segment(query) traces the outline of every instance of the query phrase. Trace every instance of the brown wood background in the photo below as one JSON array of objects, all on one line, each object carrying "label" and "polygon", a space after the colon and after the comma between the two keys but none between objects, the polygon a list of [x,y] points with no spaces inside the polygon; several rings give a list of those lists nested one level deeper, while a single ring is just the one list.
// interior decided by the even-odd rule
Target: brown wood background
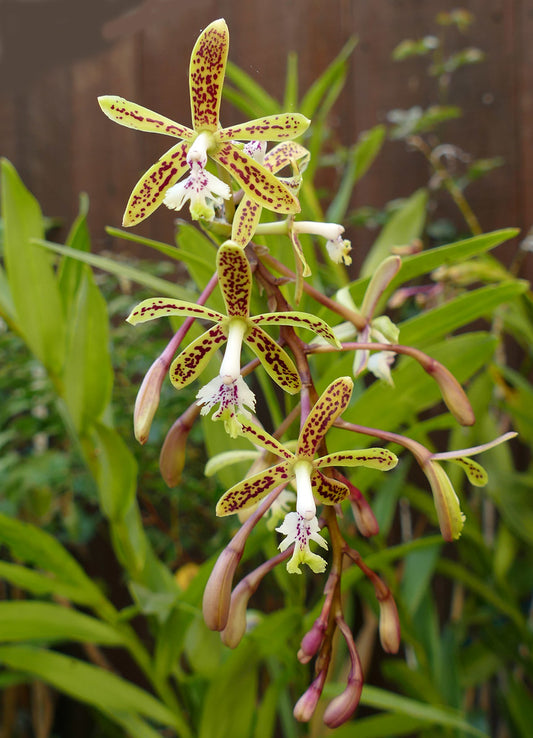
[{"label": "brown wood background", "polygon": [[[298,51],[302,92],[318,76],[352,34],[360,38],[352,58],[346,86],[332,117],[336,136],[347,145],[362,131],[385,121],[389,109],[436,103],[436,85],[425,73],[425,61],[417,59],[393,64],[390,53],[403,38],[419,38],[436,30],[434,19],[438,11],[456,8],[459,0],[146,0],[142,3],[131,0],[38,0],[0,0],[0,153],[11,160],[48,215],[61,216],[69,224],[76,214],[79,191],[86,191],[91,199],[90,224],[95,248],[118,247],[104,232],[105,225],[119,225],[132,185],[168,146],[160,136],[152,136],[114,125],[98,110],[97,95],[116,93],[189,125],[190,117],[187,82],[188,57],[198,32],[216,17],[226,17],[231,33],[230,57],[275,96],[282,96],[287,52]],[[475,14],[475,23],[464,40],[454,33],[456,48],[473,44],[487,53],[485,62],[458,71],[451,100],[465,109],[462,120],[446,124],[447,139],[477,157],[504,156],[505,165],[468,189],[469,199],[485,230],[509,226],[521,227],[523,239],[533,223],[533,0],[467,0],[460,5]],[[421,157],[398,142],[387,142],[375,165],[354,190],[352,205],[382,206],[391,199],[406,196],[427,182],[427,169]],[[173,214],[163,208],[136,230],[141,234],[169,241],[172,237]],[[363,250],[373,238],[362,231],[350,232],[354,245]],[[507,262],[516,250],[519,241],[500,248],[499,255]],[[451,216],[461,229],[462,220],[446,203],[440,215]],[[533,275],[530,258],[521,273]],[[223,114],[229,107],[223,103],[222,124],[234,122]]]}]

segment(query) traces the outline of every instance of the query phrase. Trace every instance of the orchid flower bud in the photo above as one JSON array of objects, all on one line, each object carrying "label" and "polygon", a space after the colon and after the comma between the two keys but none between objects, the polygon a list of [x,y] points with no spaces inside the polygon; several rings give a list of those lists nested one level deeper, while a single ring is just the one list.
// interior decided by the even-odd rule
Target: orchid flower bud
[{"label": "orchid flower bud", "polygon": [[215,631],[223,631],[227,624],[230,610],[231,593],[235,572],[242,556],[244,546],[235,548],[233,544],[234,538],[219,556],[211,573],[204,591],[202,608],[204,620],[209,629]]},{"label": "orchid flower bud", "polygon": [[323,721],[329,728],[336,728],[348,721],[355,711],[359,703],[363,685],[362,674],[361,677],[357,676],[348,679],[347,686],[342,693],[331,701],[324,712]]},{"label": "orchid flower bud", "polygon": [[159,461],[160,471],[163,478],[167,485],[172,488],[176,486],[180,483],[182,474],[185,464],[185,452],[189,433],[194,422],[200,413],[201,408],[194,404],[189,407],[174,423],[169,430],[166,436],[161,449]]},{"label": "orchid flower bud", "polygon": [[383,648],[387,653],[397,653],[400,645],[400,623],[397,608],[392,594],[389,589],[388,595],[383,599],[379,601],[380,612],[379,623],[379,629],[380,641]]},{"label": "orchid flower bud", "polygon": [[310,720],[315,710],[324,685],[327,673],[327,669],[322,669],[304,693],[297,702],[294,708],[293,713],[295,719],[301,722],[306,722]]},{"label": "orchid flower bud", "polygon": [[475,421],[474,413],[466,394],[458,381],[448,369],[436,360],[413,348],[409,354],[418,361],[422,367],[438,384],[444,401],[450,411],[462,426],[467,426],[473,425]]},{"label": "orchid flower bud", "polygon": [[317,652],[320,647],[324,637],[327,621],[321,616],[315,620],[310,630],[303,636],[297,656],[298,660],[303,664],[308,663]]},{"label": "orchid flower bud", "polygon": [[134,412],[134,431],[135,437],[139,443],[144,444],[148,439],[152,421],[159,405],[162,384],[168,370],[168,366],[160,356],[153,363],[145,375],[136,397]]}]

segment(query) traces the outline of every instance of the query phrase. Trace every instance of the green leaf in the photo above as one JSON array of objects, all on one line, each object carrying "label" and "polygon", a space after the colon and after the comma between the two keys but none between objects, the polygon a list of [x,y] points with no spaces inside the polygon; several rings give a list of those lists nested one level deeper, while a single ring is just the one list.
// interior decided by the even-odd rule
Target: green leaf
[{"label": "green leaf", "polygon": [[38,238],[32,242],[39,246],[63,255],[70,256],[94,267],[144,286],[152,290],[156,294],[194,302],[197,298],[197,294],[181,286],[153,275],[140,269],[131,266],[126,263],[96,254],[81,251]]},{"label": "green leaf", "polygon": [[[403,284],[422,275],[426,274],[443,265],[461,263],[477,255],[485,252],[516,236],[520,232],[516,229],[509,228],[495,231],[424,251],[414,255],[402,257],[402,266],[400,271],[392,281],[384,295],[383,301],[395,290]],[[366,277],[355,281],[350,284],[349,289],[355,304],[360,304],[364,296],[370,277]]]},{"label": "green leaf", "polygon": [[78,590],[83,600],[78,598],[78,602],[97,603],[104,601],[100,591],[75,560],[58,541],[49,534],[35,526],[11,518],[0,513],[0,542],[7,546],[13,556],[21,561],[35,565],[55,576],[59,580]]},{"label": "green leaf", "polygon": [[32,351],[52,374],[58,374],[63,361],[65,348],[64,343],[65,324],[60,294],[49,255],[36,247],[33,241],[43,237],[43,218],[37,201],[24,186],[14,168],[7,160],[3,159],[1,163],[2,195],[2,213],[4,221],[4,249],[5,267],[18,327]]},{"label": "green leaf", "polygon": [[66,640],[93,643],[110,646],[123,645],[123,638],[113,627],[99,620],[71,609],[50,603],[27,601],[0,602],[0,641],[5,642],[30,641],[62,641]]},{"label": "green leaf", "polygon": [[477,289],[458,296],[449,302],[436,308],[424,312],[400,324],[400,336],[402,344],[419,346],[430,341],[434,341],[462,327],[483,316],[491,317],[494,309],[499,305],[511,300],[524,292],[528,289],[528,284],[525,280],[521,281],[507,281],[500,285],[493,285]]},{"label": "green leaf", "polygon": [[417,719],[426,720],[431,723],[440,726],[460,729],[468,734],[482,738],[488,738],[486,734],[468,723],[458,711],[446,708],[432,706],[398,695],[376,687],[364,685],[361,697],[361,704],[370,707],[392,711],[401,715],[407,715]]},{"label": "green leaf", "polygon": [[135,460],[121,436],[113,429],[99,422],[95,422],[90,427],[86,437],[82,438],[82,444],[87,462],[95,478],[98,487],[100,503],[103,512],[110,520],[115,521],[122,519],[126,513],[130,509],[135,497],[137,476],[137,465]]},{"label": "green leaf", "polygon": [[364,718],[357,718],[356,721],[350,722],[336,729],[334,734],[335,738],[385,738],[389,738],[403,735],[414,734],[419,734],[416,729],[422,729],[431,724],[427,720],[407,715],[400,715],[396,713],[390,713],[388,714],[382,714]]},{"label": "green leaf", "polygon": [[436,563],[442,547],[439,544],[434,547],[419,551],[414,551],[405,558],[401,589],[404,602],[407,610],[411,616],[415,613],[422,598],[427,591],[434,573]]},{"label": "green leaf", "polygon": [[7,562],[0,561],[0,579],[35,595],[55,595],[80,605],[95,605],[102,596],[96,589],[88,590],[81,586],[69,583],[57,578],[53,578],[48,574],[44,574],[20,565]]},{"label": "green leaf", "polygon": [[210,682],[204,702],[199,731],[199,738],[227,738],[231,736],[251,736],[251,729],[255,708],[258,675],[256,662],[257,658],[251,645],[241,644],[240,648],[232,653],[220,668],[215,678]]},{"label": "green leaf", "polygon": [[[85,270],[82,262],[76,259],[65,256],[61,261],[58,271],[58,281],[64,307],[65,315],[68,315],[73,300],[78,290],[81,278]],[[90,252],[90,236],[87,221],[87,216],[89,203],[87,195],[83,194],[80,197],[80,211],[71,229],[67,238],[66,245],[78,251]]]},{"label": "green leaf", "polygon": [[342,179],[335,196],[327,211],[327,220],[331,222],[342,223],[345,217],[355,185],[370,167],[381,149],[387,129],[382,125],[378,125],[373,128],[360,134],[357,142],[349,152]]},{"label": "green leaf", "polygon": [[113,371],[109,351],[109,325],[106,302],[95,283],[89,267],[85,266],[72,304],[68,330],[67,353],[63,375],[64,385],[64,398],[75,427],[78,433],[83,432],[91,421],[99,419],[110,401],[113,379]]},{"label": "green leaf", "polygon": [[176,717],[167,707],[147,692],[110,672],[65,655],[47,650],[24,646],[0,646],[0,662],[12,668],[27,672],[76,699],[112,714],[116,711],[133,715],[144,715],[166,726],[179,727]]},{"label": "green leaf", "polygon": [[371,275],[383,259],[390,255],[392,247],[405,245],[410,243],[421,235],[425,221],[428,196],[427,190],[421,188],[408,198],[399,210],[397,210],[383,229],[368,253],[361,269],[361,275],[365,277]]}]

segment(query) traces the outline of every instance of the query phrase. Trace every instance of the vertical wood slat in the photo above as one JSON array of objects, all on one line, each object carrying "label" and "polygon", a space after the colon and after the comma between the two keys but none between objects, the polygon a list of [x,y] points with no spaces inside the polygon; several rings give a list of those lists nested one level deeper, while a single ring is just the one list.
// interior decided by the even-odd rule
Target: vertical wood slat
[{"label": "vertical wood slat", "polygon": [[[352,58],[348,78],[332,120],[335,135],[345,144],[353,143],[360,132],[385,121],[389,109],[434,103],[433,82],[425,73],[425,60],[416,59],[396,64],[389,58],[395,46],[405,37],[420,38],[433,30],[435,13],[456,7],[456,0],[442,0],[422,3],[418,0],[294,0],[270,4],[240,0],[197,0],[193,4],[149,1],[136,21],[135,13],[107,24],[113,41],[107,50],[42,75],[31,89],[0,95],[0,153],[8,155],[50,214],[61,214],[70,221],[76,213],[78,191],[87,190],[91,200],[90,224],[97,246],[106,245],[105,224],[119,225],[130,190],[139,177],[173,142],[114,125],[97,109],[96,96],[115,92],[188,124],[190,116],[186,73],[190,51],[199,30],[216,17],[225,16],[231,33],[230,57],[275,96],[282,97],[287,53],[294,49],[299,56],[300,95],[324,69],[352,34],[360,38]],[[531,0],[469,0],[468,7],[477,18],[466,38],[452,37],[456,49],[467,44],[481,47],[487,54],[486,62],[458,71],[451,101],[465,108],[463,119],[444,128],[448,139],[476,157],[503,155],[507,164],[467,191],[485,229],[510,225],[531,226],[533,203],[533,12]],[[387,142],[378,160],[353,193],[352,206],[382,206],[393,198],[405,196],[427,182],[427,168],[421,156],[407,151],[402,143]],[[161,209],[138,229],[139,233],[166,240],[172,239],[173,214]],[[442,213],[463,225],[453,206],[444,202]],[[369,244],[375,234],[353,233],[361,248]],[[223,105],[222,123],[229,123],[227,106]]]}]

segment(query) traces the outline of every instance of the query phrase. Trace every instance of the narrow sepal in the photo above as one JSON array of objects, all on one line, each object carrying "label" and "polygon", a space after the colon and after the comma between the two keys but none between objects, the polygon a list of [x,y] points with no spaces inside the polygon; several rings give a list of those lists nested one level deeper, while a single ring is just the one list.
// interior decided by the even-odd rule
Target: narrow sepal
[{"label": "narrow sepal", "polygon": [[439,464],[431,460],[422,467],[430,483],[432,489],[435,506],[437,512],[441,533],[445,541],[451,541],[460,537],[464,525],[465,517],[461,510],[459,499],[446,473]]},{"label": "narrow sepal", "polygon": [[218,19],[205,28],[198,38],[191,54],[189,73],[189,79],[192,121],[195,131],[204,130],[215,132],[219,126],[219,113],[229,45],[229,31],[224,19]]},{"label": "narrow sepal", "polygon": [[300,379],[295,366],[293,362],[286,352],[260,327],[254,326],[248,335],[244,339],[260,360],[262,365],[269,375],[279,386],[290,394],[293,394],[300,390],[301,384]]},{"label": "narrow sepal", "polygon": [[196,378],[204,369],[215,352],[227,339],[220,325],[216,325],[211,328],[186,347],[172,363],[170,369],[170,377],[172,384],[178,388],[182,388],[186,386]]},{"label": "narrow sepal", "polygon": [[154,211],[163,201],[168,188],[175,184],[189,168],[186,159],[189,146],[189,142],[181,141],[164,154],[158,161],[143,174],[133,189],[126,207],[123,218],[123,226],[130,226],[138,224]]},{"label": "narrow sepal", "polygon": [[290,475],[288,468],[288,463],[285,461],[244,480],[235,485],[227,491],[219,500],[216,507],[216,516],[223,516],[229,515],[252,506],[258,502],[270,492],[273,488],[289,479]]},{"label": "narrow sepal", "polygon": [[298,113],[283,113],[256,119],[220,130],[216,135],[219,142],[238,140],[281,141],[295,138],[305,132],[309,126],[310,122],[306,117]]},{"label": "narrow sepal", "polygon": [[311,275],[311,271],[305,258],[304,252],[298,237],[298,235],[291,230],[289,230],[289,235],[293,248],[295,254],[297,258],[296,265],[299,271],[303,277],[307,277]]},{"label": "narrow sepal", "polygon": [[[269,171],[276,173],[293,162],[298,162],[304,166],[310,155],[308,150],[300,144],[292,141],[286,141],[278,144],[265,154],[263,164]],[[299,161],[304,158],[304,162]]]},{"label": "narrow sepal", "polygon": [[217,256],[217,267],[218,281],[225,303],[228,317],[249,317],[249,307],[252,284],[251,269],[246,255],[240,246],[227,242],[218,249]]},{"label": "narrow sepal", "polygon": [[326,322],[308,313],[294,311],[289,312],[267,313],[256,316],[252,320],[257,325],[285,325],[304,328],[308,329],[321,336],[328,342],[337,348],[341,348],[341,345],[333,331]]},{"label": "narrow sepal", "polygon": [[251,440],[253,444],[261,447],[273,454],[289,460],[294,459],[294,455],[283,446],[278,440],[255,424],[243,421],[241,425],[241,435]]},{"label": "narrow sepal", "polygon": [[215,152],[210,153],[213,159],[226,169],[235,179],[243,189],[247,195],[268,209],[277,213],[296,213],[300,211],[300,205],[298,200],[283,183],[250,156],[232,144],[228,142]]},{"label": "narrow sepal", "polygon": [[327,477],[319,471],[315,471],[311,476],[311,482],[315,499],[322,504],[333,505],[340,503],[349,496],[349,490],[347,486],[340,482]]},{"label": "narrow sepal", "polygon": [[348,377],[340,377],[332,382],[323,393],[312,408],[301,430],[298,442],[297,455],[313,456],[320,442],[330,427],[347,406],[350,400],[354,382]]},{"label": "narrow sepal", "polygon": [[362,466],[385,471],[394,468],[398,462],[397,456],[393,453],[386,449],[377,447],[365,449],[331,453],[320,458],[315,463],[316,467],[341,466],[353,467]]},{"label": "narrow sepal", "polygon": [[231,239],[236,243],[243,248],[247,245],[253,236],[260,220],[262,209],[262,205],[254,200],[244,197],[237,208],[233,219],[232,228]]},{"label": "narrow sepal", "polygon": [[119,96],[105,95],[98,98],[99,105],[104,113],[115,122],[126,127],[138,130],[163,134],[173,136],[191,141],[195,138],[196,134],[193,130],[140,105],[129,101]]},{"label": "narrow sepal", "polygon": [[449,460],[461,466],[465,472],[470,482],[475,486],[485,486],[488,481],[488,475],[484,468],[478,463],[467,457],[457,457]]},{"label": "narrow sepal", "polygon": [[184,317],[190,317],[211,320],[215,322],[219,322],[225,317],[216,311],[201,305],[196,304],[164,297],[146,299],[133,308],[126,320],[133,325],[146,322],[161,317],[171,316]]}]

